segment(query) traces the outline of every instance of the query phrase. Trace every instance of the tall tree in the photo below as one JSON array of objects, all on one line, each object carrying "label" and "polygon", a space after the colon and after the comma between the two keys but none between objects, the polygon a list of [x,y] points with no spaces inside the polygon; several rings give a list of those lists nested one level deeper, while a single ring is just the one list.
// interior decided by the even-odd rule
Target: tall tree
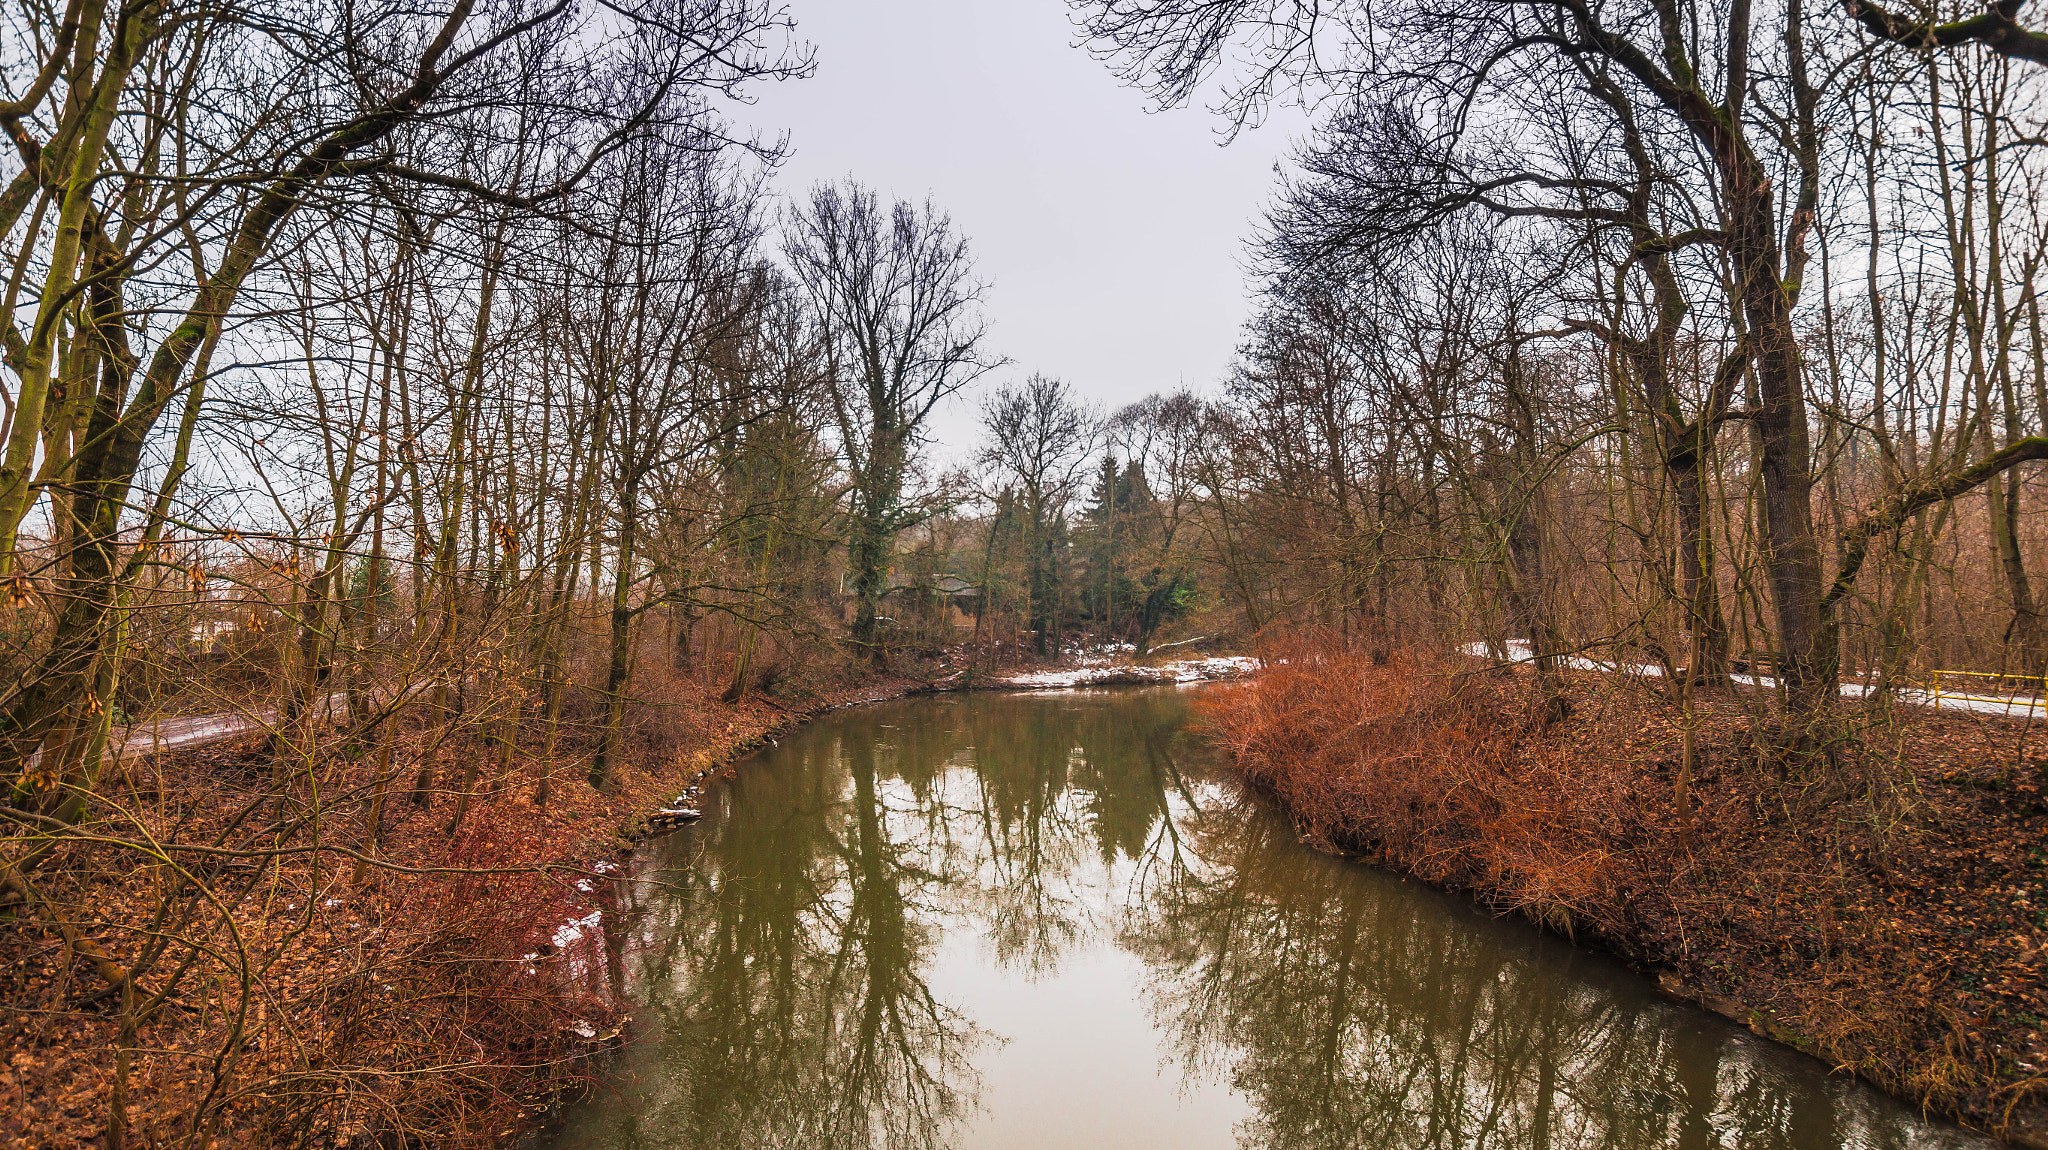
[{"label": "tall tree", "polygon": [[1069,383],[1034,373],[1021,387],[1003,387],[983,402],[981,462],[1015,486],[1024,516],[1027,617],[1039,655],[1052,654],[1058,637],[1060,596],[1058,556],[1059,527],[1095,441],[1097,419],[1078,401]]},{"label": "tall tree", "polygon": [[[691,0],[594,15],[563,1],[482,12],[472,2],[365,13],[353,5],[314,3],[284,14],[268,4],[108,5],[80,0],[55,27],[24,41],[38,50],[21,98],[0,109],[21,166],[0,194],[0,225],[13,271],[1,334],[13,379],[12,421],[0,467],[0,568],[61,573],[64,603],[43,652],[6,701],[0,721],[0,770],[18,773],[36,747],[91,690],[103,657],[118,647],[117,602],[149,550],[123,551],[124,531],[161,532],[172,492],[142,500],[132,489],[158,422],[180,400],[196,415],[222,334],[251,309],[244,295],[262,282],[296,218],[311,205],[341,213],[350,199],[398,185],[431,190],[457,206],[491,202],[528,213],[561,201],[604,156],[653,126],[702,117],[705,97],[756,77],[800,73],[808,63],[778,43],[787,23],[774,6],[749,0]],[[548,168],[512,187],[494,186],[470,164],[517,108],[536,107],[557,143]],[[54,395],[69,403],[92,394],[82,438],[42,451],[43,411]],[[63,504],[51,519],[68,525],[63,555],[30,557],[17,541],[45,499]],[[607,35],[586,36],[601,18]]]},{"label": "tall tree", "polygon": [[851,639],[878,666],[886,660],[877,621],[896,535],[930,513],[931,507],[905,497],[914,459],[928,420],[940,402],[997,365],[983,348],[986,326],[980,311],[983,293],[964,239],[957,235],[950,219],[929,202],[920,207],[901,200],[886,208],[875,192],[853,181],[843,186],[819,185],[786,222],[786,253],[795,274],[811,298],[827,340],[831,398],[848,485],[848,548],[856,600]]}]

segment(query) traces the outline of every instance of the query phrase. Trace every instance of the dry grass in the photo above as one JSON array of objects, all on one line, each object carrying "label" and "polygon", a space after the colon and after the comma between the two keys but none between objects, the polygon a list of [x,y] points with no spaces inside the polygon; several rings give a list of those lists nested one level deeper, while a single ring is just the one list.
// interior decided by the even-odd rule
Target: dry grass
[{"label": "dry grass", "polygon": [[1404,651],[1389,664],[1376,666],[1364,651],[1332,643],[1297,643],[1269,657],[1267,670],[1249,687],[1215,694],[1205,708],[1205,721],[1253,783],[1272,791],[1320,843],[1366,853],[1442,887],[1479,889],[1566,933],[1585,923],[1613,931],[1626,920],[1620,893],[1638,884],[1635,862],[1616,853],[1617,795],[1626,793],[1627,774],[1611,761],[1564,765],[1541,751],[1537,709],[1524,680],[1463,674]]}]

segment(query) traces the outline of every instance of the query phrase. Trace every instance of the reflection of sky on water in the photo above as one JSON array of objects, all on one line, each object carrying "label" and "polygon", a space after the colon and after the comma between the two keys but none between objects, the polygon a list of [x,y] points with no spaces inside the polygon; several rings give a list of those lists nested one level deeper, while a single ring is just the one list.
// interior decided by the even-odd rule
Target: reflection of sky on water
[{"label": "reflection of sky on water", "polygon": [[618,1080],[568,1117],[553,1146],[998,1147],[1048,1146],[1345,1148],[1615,1147],[1916,1148],[1974,1144],[1814,1062],[1663,998],[1618,965],[1414,884],[1308,851],[1282,819],[1228,785],[1184,731],[1188,693],[1153,690],[923,700],[834,716],[748,765],[697,827],[671,838],[620,891],[629,928],[605,931],[610,968],[648,1004]]}]

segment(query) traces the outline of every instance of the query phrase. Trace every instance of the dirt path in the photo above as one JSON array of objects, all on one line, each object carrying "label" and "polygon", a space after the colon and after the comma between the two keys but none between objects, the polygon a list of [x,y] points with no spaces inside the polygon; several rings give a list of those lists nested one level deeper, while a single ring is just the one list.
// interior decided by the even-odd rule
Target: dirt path
[{"label": "dirt path", "polygon": [[[117,758],[138,758],[160,753],[192,749],[275,730],[282,714],[276,706],[187,716],[163,717],[126,727],[114,727],[109,736],[109,753]],[[346,720],[349,706],[347,693],[337,691],[325,696],[323,720],[330,722]],[[425,693],[436,684],[431,680],[413,683],[403,691],[407,697]]]},{"label": "dirt path", "polygon": [[[113,729],[109,741],[110,753],[119,758],[133,758],[209,745],[271,729],[279,716],[276,708],[265,708],[251,712],[232,712],[159,719],[129,727]],[[333,699],[344,700],[344,696],[336,695]]]}]

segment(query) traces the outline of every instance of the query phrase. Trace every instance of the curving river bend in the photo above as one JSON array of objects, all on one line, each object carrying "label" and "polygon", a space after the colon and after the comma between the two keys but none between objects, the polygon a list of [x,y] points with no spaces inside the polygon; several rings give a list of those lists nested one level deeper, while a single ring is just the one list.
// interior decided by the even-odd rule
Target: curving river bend
[{"label": "curving river bend", "polygon": [[1339,1148],[1981,1147],[1987,1144],[1699,1010],[1669,1001],[1618,964],[1397,877],[1310,851],[1265,802],[1241,792],[1187,727],[1195,690],[1159,688],[927,698],[838,713],[745,763],[696,826],[644,851],[587,976],[639,1001],[640,1028],[601,1086],[545,1136],[552,1150],[671,1148]]}]

